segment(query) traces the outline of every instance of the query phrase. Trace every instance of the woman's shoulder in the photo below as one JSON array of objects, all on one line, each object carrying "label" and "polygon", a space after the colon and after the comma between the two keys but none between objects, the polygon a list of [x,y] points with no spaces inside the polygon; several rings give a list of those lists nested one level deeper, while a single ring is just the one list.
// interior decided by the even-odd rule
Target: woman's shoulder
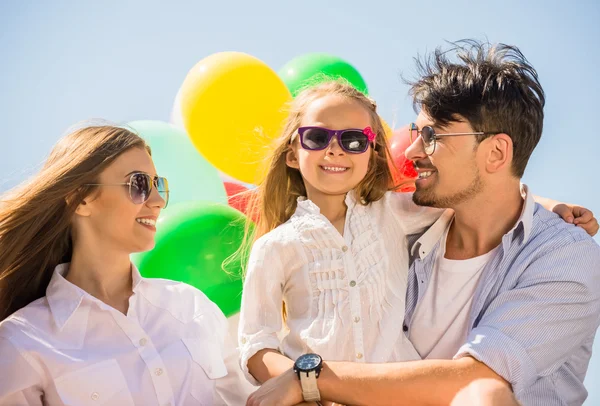
[{"label": "woman's shoulder", "polygon": [[32,339],[36,340],[41,339],[45,332],[52,331],[54,323],[51,310],[46,297],[42,297],[15,312],[0,322],[0,338],[3,338],[13,343],[22,343],[28,339]]},{"label": "woman's shoulder", "polygon": [[218,306],[208,298],[206,294],[197,288],[186,283],[167,279],[153,278],[145,278],[146,289],[143,294],[155,305],[160,307],[168,311],[182,321],[189,321],[202,315],[213,315],[218,318],[224,316]]},{"label": "woman's shoulder", "polygon": [[185,330],[187,334],[193,337],[208,337],[212,336],[217,337],[221,343],[227,331],[227,319],[219,307],[212,301],[207,296],[204,292],[188,284],[164,279],[148,279],[147,281],[152,284],[153,298],[149,300],[154,304],[166,310],[170,315],[186,325]]}]

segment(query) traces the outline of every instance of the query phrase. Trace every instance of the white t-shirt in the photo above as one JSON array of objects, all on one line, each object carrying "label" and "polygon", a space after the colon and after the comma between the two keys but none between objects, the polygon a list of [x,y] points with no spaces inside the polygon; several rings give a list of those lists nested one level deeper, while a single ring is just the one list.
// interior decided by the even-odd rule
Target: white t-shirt
[{"label": "white t-shirt", "polygon": [[453,260],[445,258],[446,240],[451,222],[447,228],[440,242],[440,247],[431,276],[431,280],[423,297],[416,309],[410,328],[410,340],[423,359],[452,359],[466,339],[468,330],[468,318],[474,294],[483,269],[493,255],[497,248],[481,256],[464,260]]},{"label": "white t-shirt", "polygon": [[[243,290],[239,334],[241,365],[250,381],[255,382],[247,369],[247,361],[262,348],[278,349],[292,360],[307,352],[314,352],[331,361],[378,362],[405,361],[420,358],[402,331],[408,272],[408,244],[406,235],[424,230],[442,215],[442,210],[420,207],[415,205],[410,194],[388,192],[382,199],[367,206],[359,204],[351,192],[346,196],[347,212],[343,237],[311,200],[300,200],[294,215],[285,223],[258,239],[252,249]],[[286,302],[287,322],[289,330],[281,341],[279,333],[282,329],[282,301]]]}]

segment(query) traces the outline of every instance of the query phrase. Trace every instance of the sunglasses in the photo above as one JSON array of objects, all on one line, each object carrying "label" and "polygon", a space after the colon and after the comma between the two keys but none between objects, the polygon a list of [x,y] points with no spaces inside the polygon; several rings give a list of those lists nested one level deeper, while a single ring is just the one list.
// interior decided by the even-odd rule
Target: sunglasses
[{"label": "sunglasses", "polygon": [[328,147],[333,137],[336,137],[338,144],[345,152],[355,154],[364,153],[368,148],[370,143],[374,142],[376,135],[369,126],[362,130],[358,129],[332,130],[321,127],[299,127],[298,132],[302,148],[313,151],[322,150]]},{"label": "sunglasses", "polygon": [[153,187],[156,187],[158,193],[165,202],[164,208],[168,207],[169,193],[168,182],[166,178],[157,176],[153,177],[145,173],[138,172],[131,174],[129,181],[130,182],[113,184],[85,184],[88,186],[128,186],[129,196],[131,200],[134,204],[144,204],[150,197]]},{"label": "sunglasses", "polygon": [[411,145],[419,136],[421,136],[425,153],[429,156],[435,152],[436,145],[436,141],[441,138],[447,136],[457,136],[480,135],[487,135],[498,134],[498,132],[483,132],[461,133],[450,133],[436,134],[436,133],[432,126],[424,126],[420,131],[414,122],[409,125],[410,135],[410,139]]}]

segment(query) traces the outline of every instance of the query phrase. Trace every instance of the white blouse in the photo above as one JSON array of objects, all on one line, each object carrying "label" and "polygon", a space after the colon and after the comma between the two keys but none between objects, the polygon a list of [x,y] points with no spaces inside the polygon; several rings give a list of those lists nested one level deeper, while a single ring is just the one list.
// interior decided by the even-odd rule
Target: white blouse
[{"label": "white blouse", "polygon": [[[294,360],[304,353],[313,352],[330,361],[382,362],[414,360],[420,357],[402,331],[408,271],[408,258],[407,235],[422,231],[437,219],[444,210],[424,208],[415,205],[410,194],[388,192],[382,199],[367,206],[357,204],[353,191],[346,196],[347,212],[343,237],[310,200],[299,199],[296,212],[288,221],[257,240],[252,248],[244,286],[239,331],[241,366],[250,382],[258,384],[248,372],[247,361],[258,351],[265,348],[276,349]],[[286,304],[286,327],[282,322],[282,301]]]},{"label": "white blouse", "polygon": [[228,339],[227,321],[217,306],[198,290],[186,284],[165,280],[143,278],[132,265],[133,290],[126,316],[64,279],[69,264],[62,264],[56,268],[44,297],[21,309],[0,323],[0,405],[120,405],[243,405],[254,388],[244,378],[239,368],[237,352]]}]

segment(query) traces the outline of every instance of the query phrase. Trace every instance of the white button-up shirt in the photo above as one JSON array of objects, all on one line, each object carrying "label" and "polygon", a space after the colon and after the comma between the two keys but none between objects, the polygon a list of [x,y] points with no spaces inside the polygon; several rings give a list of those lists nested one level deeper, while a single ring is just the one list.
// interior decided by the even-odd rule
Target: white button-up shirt
[{"label": "white button-up shirt", "polygon": [[237,363],[239,355],[228,339],[227,321],[221,311],[197,289],[185,284],[166,280],[142,278],[132,265],[133,291],[126,316],[66,280],[63,276],[68,270],[68,264],[62,264],[56,268],[44,297],[18,311],[0,323],[0,405],[7,405],[162,405],[243,405],[253,389],[243,377]]},{"label": "white button-up shirt", "polygon": [[[408,249],[406,235],[422,231],[441,215],[441,210],[418,207],[413,202],[410,194],[388,192],[382,199],[367,206],[356,203],[353,191],[346,196],[347,212],[343,237],[311,201],[299,199],[296,212],[287,222],[257,240],[251,251],[244,287],[239,332],[241,366],[250,382],[257,383],[248,372],[247,361],[258,351],[266,348],[277,349],[293,360],[308,352],[315,352],[330,361],[381,362],[421,359],[402,331],[408,271]],[[282,332],[282,301],[286,303],[286,330]]]}]

